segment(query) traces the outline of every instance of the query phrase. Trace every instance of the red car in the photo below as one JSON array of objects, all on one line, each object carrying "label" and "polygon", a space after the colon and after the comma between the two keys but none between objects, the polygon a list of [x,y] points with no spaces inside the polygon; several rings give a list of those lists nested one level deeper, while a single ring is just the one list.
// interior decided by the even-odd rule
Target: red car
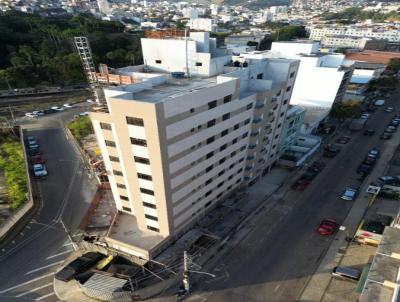
[{"label": "red car", "polygon": [[339,225],[334,219],[326,219],[322,220],[317,229],[317,232],[322,235],[330,235],[334,234],[337,230]]},{"label": "red car", "polygon": [[310,183],[310,181],[305,179],[298,179],[291,187],[293,190],[298,191],[304,191]]},{"label": "red car", "polygon": [[45,162],[40,155],[36,155],[31,157],[32,164],[45,164]]}]

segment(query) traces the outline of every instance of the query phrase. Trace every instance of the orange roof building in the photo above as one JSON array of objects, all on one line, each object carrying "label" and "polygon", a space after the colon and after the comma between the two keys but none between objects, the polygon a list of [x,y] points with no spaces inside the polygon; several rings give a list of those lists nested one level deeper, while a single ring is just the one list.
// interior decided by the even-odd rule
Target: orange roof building
[{"label": "orange roof building", "polygon": [[365,51],[357,52],[351,52],[346,54],[346,59],[365,62],[372,63],[380,63],[386,65],[389,63],[390,59],[395,58],[399,58],[400,60],[400,52],[387,52],[379,51],[367,50],[363,50]]}]

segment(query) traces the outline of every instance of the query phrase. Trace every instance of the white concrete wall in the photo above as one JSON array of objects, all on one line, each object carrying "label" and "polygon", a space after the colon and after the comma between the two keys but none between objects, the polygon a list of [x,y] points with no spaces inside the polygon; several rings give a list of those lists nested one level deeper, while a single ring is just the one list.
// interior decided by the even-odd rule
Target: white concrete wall
[{"label": "white concrete wall", "polygon": [[273,42],[271,47],[271,51],[284,54],[287,55],[305,54],[309,54],[318,52],[320,46],[318,42],[308,43],[283,42]]}]

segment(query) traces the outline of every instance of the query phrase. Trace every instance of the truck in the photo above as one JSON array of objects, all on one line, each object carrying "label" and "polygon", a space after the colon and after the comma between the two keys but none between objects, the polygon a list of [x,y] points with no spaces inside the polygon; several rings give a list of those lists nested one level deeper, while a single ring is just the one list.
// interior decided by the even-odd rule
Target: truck
[{"label": "truck", "polygon": [[349,126],[349,130],[354,131],[358,131],[364,128],[365,125],[367,121],[366,119],[353,119],[350,124]]}]

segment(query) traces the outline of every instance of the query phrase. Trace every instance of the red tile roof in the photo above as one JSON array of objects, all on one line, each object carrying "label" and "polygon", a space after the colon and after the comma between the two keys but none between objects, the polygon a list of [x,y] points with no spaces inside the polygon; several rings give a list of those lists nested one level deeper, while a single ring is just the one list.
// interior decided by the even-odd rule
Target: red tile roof
[{"label": "red tile roof", "polygon": [[381,63],[387,65],[391,58],[400,58],[400,52],[385,52],[381,51],[363,50],[365,51],[357,52],[351,52],[346,54],[346,59],[358,61],[360,61],[372,63]]}]

